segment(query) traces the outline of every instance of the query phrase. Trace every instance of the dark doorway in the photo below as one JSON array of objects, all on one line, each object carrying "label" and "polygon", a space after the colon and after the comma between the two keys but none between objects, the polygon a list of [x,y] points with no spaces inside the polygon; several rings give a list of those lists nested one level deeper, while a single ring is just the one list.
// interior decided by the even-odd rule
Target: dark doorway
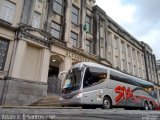
[{"label": "dark doorway", "polygon": [[49,66],[48,78],[49,77],[55,76],[58,77],[59,71],[59,67]]},{"label": "dark doorway", "polygon": [[55,55],[54,57],[54,55],[50,57],[50,61],[48,71],[48,87],[47,91],[48,95],[58,94],[60,93],[61,83],[61,82],[58,78],[59,73],[61,70],[63,66],[62,63],[63,65],[63,58],[62,60],[59,56]]}]

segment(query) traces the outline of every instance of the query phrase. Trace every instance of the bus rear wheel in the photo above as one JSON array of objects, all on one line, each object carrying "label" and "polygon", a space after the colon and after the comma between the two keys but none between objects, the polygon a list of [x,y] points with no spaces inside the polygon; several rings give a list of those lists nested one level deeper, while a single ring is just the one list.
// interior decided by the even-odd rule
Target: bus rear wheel
[{"label": "bus rear wheel", "polygon": [[104,97],[103,102],[103,104],[102,108],[105,109],[111,109],[112,108],[112,104],[110,98],[108,97]]},{"label": "bus rear wheel", "polygon": [[154,108],[153,109],[153,105],[150,101],[149,104],[149,110],[153,110]]}]

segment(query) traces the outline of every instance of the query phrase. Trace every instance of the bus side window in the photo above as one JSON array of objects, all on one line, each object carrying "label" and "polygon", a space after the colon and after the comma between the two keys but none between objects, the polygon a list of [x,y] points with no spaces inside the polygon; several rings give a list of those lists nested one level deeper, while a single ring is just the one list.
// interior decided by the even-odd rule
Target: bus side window
[{"label": "bus side window", "polygon": [[87,87],[93,85],[100,82],[101,81],[106,79],[107,78],[107,74],[105,69],[94,67],[89,67],[91,68],[87,68],[85,73],[84,82],[83,84],[85,84],[82,86]]},{"label": "bus side window", "polygon": [[87,68],[85,74],[84,79],[83,86],[86,87],[90,86],[92,83],[92,74],[89,69],[90,68]]}]

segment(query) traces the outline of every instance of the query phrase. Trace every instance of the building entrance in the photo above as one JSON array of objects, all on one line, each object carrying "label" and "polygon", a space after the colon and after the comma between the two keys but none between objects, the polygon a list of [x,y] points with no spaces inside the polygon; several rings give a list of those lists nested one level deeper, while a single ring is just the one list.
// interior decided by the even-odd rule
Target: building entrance
[{"label": "building entrance", "polygon": [[60,93],[61,83],[60,79],[58,79],[58,75],[63,66],[63,59],[56,55],[52,55],[50,58],[49,68],[48,73],[48,86],[47,93],[52,95],[53,94],[58,94]]}]

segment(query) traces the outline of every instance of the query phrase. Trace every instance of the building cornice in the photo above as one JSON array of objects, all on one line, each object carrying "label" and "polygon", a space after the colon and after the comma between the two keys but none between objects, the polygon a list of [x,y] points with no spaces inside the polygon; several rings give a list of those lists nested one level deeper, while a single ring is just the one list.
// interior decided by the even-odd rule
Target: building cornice
[{"label": "building cornice", "polygon": [[2,20],[1,18],[0,20],[0,27],[2,27],[12,31],[15,31],[19,28],[17,27],[12,26],[12,24]]}]

